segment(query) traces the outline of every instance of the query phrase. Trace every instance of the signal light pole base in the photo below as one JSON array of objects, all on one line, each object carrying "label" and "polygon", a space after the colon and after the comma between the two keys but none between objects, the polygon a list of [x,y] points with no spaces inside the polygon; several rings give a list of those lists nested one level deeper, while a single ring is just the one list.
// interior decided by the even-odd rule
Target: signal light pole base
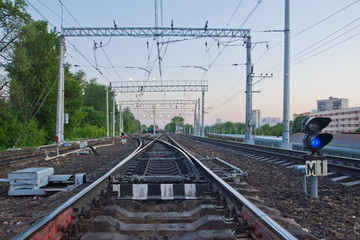
[{"label": "signal light pole base", "polygon": [[311,198],[314,199],[314,198],[318,198],[318,176],[323,176],[327,175],[327,163],[326,158],[325,156],[309,155],[305,155],[306,165],[306,172],[305,176],[310,176],[311,192]]}]

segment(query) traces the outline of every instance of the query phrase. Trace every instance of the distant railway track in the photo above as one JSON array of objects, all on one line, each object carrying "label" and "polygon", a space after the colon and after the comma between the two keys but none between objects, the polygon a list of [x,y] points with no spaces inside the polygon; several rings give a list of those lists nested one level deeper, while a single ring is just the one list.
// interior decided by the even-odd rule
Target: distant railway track
[{"label": "distant railway track", "polygon": [[[305,165],[305,158],[306,153],[301,151],[289,150],[279,148],[264,146],[256,145],[252,145],[241,143],[233,142],[222,140],[197,137],[188,135],[183,135],[189,138],[198,141],[215,145],[242,152],[242,153],[249,154],[254,157],[259,158],[264,157],[262,158],[276,159],[286,161],[295,165]],[[360,178],[360,159],[341,157],[337,156],[327,155],[326,158],[328,160],[328,164],[329,170],[331,174],[338,173],[352,177]],[[357,181],[354,182],[358,183]]]},{"label": "distant railway track", "polygon": [[[0,153],[0,166],[6,166],[12,164],[23,164],[38,160],[43,160],[47,158],[55,157],[57,154],[57,149],[55,144],[51,144],[53,145],[48,145],[36,148],[29,148],[18,150],[13,150]],[[79,143],[74,142],[69,146],[59,146],[59,155],[66,154],[74,151],[81,150]],[[112,139],[106,139],[100,140],[96,139],[94,140],[88,140],[88,146],[94,147],[106,144],[112,143]]]},{"label": "distant railway track", "polygon": [[197,159],[170,139],[166,141],[157,139],[140,141],[138,148],[104,175],[17,236],[16,239],[35,239],[45,237],[51,238],[80,239],[114,239],[124,237],[128,239],[136,238],[149,239],[197,239],[200,235],[204,239],[236,239],[240,238],[249,239],[297,239],[286,230],[261,211],[234,189],[237,184],[243,184],[240,180],[244,173],[239,169],[222,162],[205,162]]}]

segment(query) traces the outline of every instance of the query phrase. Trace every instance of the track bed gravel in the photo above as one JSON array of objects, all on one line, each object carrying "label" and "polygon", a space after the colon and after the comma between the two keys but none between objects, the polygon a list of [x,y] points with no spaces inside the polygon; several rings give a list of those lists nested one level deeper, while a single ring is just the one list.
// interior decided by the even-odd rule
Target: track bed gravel
[{"label": "track bed gravel", "polygon": [[[51,160],[42,160],[24,165],[20,167],[9,167],[0,170],[0,178],[7,178],[9,172],[26,168],[35,167],[54,167],[54,174],[65,174],[86,173],[88,181],[93,181],[109,170],[130,153],[134,151],[137,146],[137,140],[128,139],[128,143],[123,145],[119,142],[115,142],[115,146],[109,146],[97,148],[98,156],[93,154],[89,155],[81,155],[71,154]],[[80,189],[76,189],[71,193],[57,193],[52,195],[46,196],[18,197],[9,197],[7,193],[9,188],[8,184],[0,183],[0,239],[8,239],[20,232],[52,209],[57,207],[71,196],[75,194]]]},{"label": "track bed gravel", "polygon": [[329,177],[325,177],[319,178],[319,198],[314,200],[307,196],[302,192],[301,179],[301,175],[297,174],[294,170],[290,169],[270,163],[253,160],[241,155],[234,151],[208,144],[193,141],[178,135],[172,135],[177,142],[190,151],[196,153],[201,156],[218,157],[240,168],[248,173],[248,182],[253,186],[259,190],[259,198],[265,201],[266,205],[279,210],[283,217],[293,219],[305,229],[306,229],[313,235],[320,239],[360,239],[360,187],[345,187],[338,183],[332,182]]}]

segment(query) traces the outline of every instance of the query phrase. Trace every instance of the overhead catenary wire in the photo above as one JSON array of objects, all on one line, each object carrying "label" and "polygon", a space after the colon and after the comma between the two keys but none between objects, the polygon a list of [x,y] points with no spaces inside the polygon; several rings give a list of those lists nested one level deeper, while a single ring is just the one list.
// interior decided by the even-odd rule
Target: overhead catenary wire
[{"label": "overhead catenary wire", "polygon": [[[110,80],[102,73],[98,67],[97,61],[96,58],[96,49],[98,48],[94,39],[93,38],[89,38],[92,39],[94,42],[94,51],[95,67],[96,65],[95,69],[99,71],[99,73],[103,76],[110,82]],[[73,19],[80,27],[83,27],[66,6],[67,5],[63,4],[61,0],[59,0],[59,1],[61,5],[68,13]],[[103,52],[111,66],[113,66],[113,64],[106,53],[104,49],[104,47],[108,45],[110,43],[111,39],[112,38],[110,38],[107,44],[104,45],[100,44],[100,46]],[[113,69],[118,77],[120,78],[118,79],[122,79],[120,75],[116,70],[114,67]],[[108,74],[112,77],[113,79],[113,77],[109,71]]]},{"label": "overhead catenary wire", "polygon": [[[239,27],[241,29],[246,23],[254,13],[262,2],[262,0],[258,0],[256,4],[251,11],[247,16]],[[226,48],[228,44],[226,44],[217,55],[215,58],[208,67],[209,70],[219,58]],[[233,87],[237,85],[244,77],[241,78],[241,79],[234,84],[232,88],[228,90],[226,94],[222,95],[219,99],[221,100],[223,98],[231,91],[232,91]],[[235,94],[230,100],[226,100],[225,103],[219,105],[222,106],[230,101],[236,97]],[[206,74],[207,74],[207,70],[203,75],[201,79],[203,80]],[[216,111],[215,107],[214,108],[212,111]],[[242,1],[238,4],[240,5],[242,2]],[[238,92],[237,93],[238,95]]]},{"label": "overhead catenary wire", "polygon": [[[243,0],[240,0],[238,4],[233,12],[226,25],[225,24],[225,28],[229,26],[230,23],[239,9],[243,2]],[[205,53],[203,57],[200,65],[203,65],[207,54],[209,54],[211,48],[214,46],[215,42],[213,42],[210,47],[206,52],[205,50]],[[199,73],[200,75],[200,70],[198,70],[195,79],[198,79]],[[194,93],[192,93],[188,99],[192,98],[193,94]],[[202,79],[204,79],[205,75],[203,75]],[[210,67],[206,68],[209,69],[209,68]],[[217,57],[215,60],[216,61]]]},{"label": "overhead catenary wire", "polygon": [[[321,19],[313,24],[309,26],[297,33],[289,37],[292,39],[304,33],[320,24],[342,12],[360,1],[360,0],[357,0],[353,2],[340,9],[329,15],[324,18]],[[255,61],[256,63],[260,61],[268,52],[268,50],[271,50],[283,44],[283,41],[281,41],[271,46]],[[272,32],[267,30],[265,31],[260,31],[263,32]],[[278,32],[280,31],[275,31]]]},{"label": "overhead catenary wire", "polygon": [[[70,47],[78,53],[103,77],[109,82],[111,82],[108,77],[106,77],[98,67],[94,66],[94,64],[75,46],[72,42],[67,39],[66,40],[70,45]],[[25,0],[37,13],[53,27],[55,28],[55,25],[50,22],[36,7],[27,0]],[[64,8],[70,15],[79,26],[81,26],[81,25],[75,18],[62,2],[59,0],[60,3]],[[45,4],[38,0],[37,1],[49,10],[51,9],[45,5]],[[54,14],[61,19],[62,17],[57,14],[53,11],[50,11]],[[68,22],[64,20],[64,22]]]},{"label": "overhead catenary wire", "polygon": [[[358,25],[345,32],[344,32],[319,46],[318,45],[336,34],[341,32],[354,23],[360,20],[360,17],[359,17],[347,24],[343,26],[342,26],[335,31],[320,40],[315,43],[312,44],[306,48],[300,51],[294,55],[290,58],[292,62],[293,62],[314,53],[314,52],[327,45],[331,43],[335,40],[345,36],[345,34],[347,34],[359,27],[360,27],[360,25]],[[283,63],[278,63],[278,64],[272,67],[265,71],[266,72],[276,72],[280,71]],[[334,44],[334,47],[340,44],[342,44],[342,42],[337,43],[339,44]],[[328,48],[329,51],[332,48]],[[306,58],[309,59],[311,58]]]},{"label": "overhead catenary wire", "polygon": [[27,4],[33,8],[43,19],[47,21],[48,25],[49,23],[54,29],[55,27],[55,25],[54,25],[40,12],[29,0],[25,0]]}]

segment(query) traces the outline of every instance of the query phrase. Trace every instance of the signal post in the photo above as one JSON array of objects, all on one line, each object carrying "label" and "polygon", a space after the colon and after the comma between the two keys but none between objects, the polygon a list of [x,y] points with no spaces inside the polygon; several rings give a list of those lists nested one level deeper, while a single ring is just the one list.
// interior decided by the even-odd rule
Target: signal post
[{"label": "signal post", "polygon": [[[303,141],[303,148],[311,152],[305,156],[305,176],[310,177],[311,183],[311,198],[318,198],[318,176],[326,176],[328,173],[328,166],[326,158],[321,152],[322,148],[331,142],[333,138],[333,135],[328,133],[321,133],[322,130],[327,127],[332,120],[327,117],[307,117],[301,122],[301,126],[302,130],[305,134]],[[304,190],[306,193],[306,177],[304,181],[303,179]]]}]

